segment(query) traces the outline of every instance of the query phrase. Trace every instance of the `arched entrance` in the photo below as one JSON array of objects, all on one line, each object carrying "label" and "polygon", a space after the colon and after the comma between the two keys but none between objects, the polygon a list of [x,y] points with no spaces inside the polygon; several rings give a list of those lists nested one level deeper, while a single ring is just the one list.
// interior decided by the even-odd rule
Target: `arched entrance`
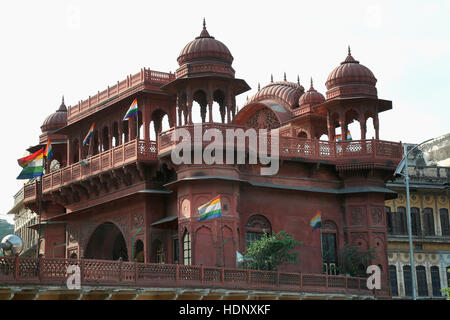
[{"label": "arched entrance", "polygon": [[123,261],[128,261],[128,253],[125,240],[119,228],[112,223],[106,222],[97,227],[90,237],[86,250],[85,258],[88,259],[117,260],[121,257]]}]

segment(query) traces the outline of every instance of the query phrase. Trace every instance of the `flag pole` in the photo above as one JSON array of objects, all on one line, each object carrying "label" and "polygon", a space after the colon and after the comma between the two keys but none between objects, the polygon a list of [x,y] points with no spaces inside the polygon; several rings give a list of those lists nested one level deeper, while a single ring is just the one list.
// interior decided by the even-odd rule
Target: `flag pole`
[{"label": "flag pole", "polygon": [[225,240],[223,234],[223,215],[222,213],[220,218],[221,228],[221,233],[222,243],[221,247],[222,259],[222,266],[225,267],[225,257],[224,248]]},{"label": "flag pole", "polygon": [[136,117],[137,121],[137,132],[136,139],[138,142],[139,138],[139,106],[138,109],[136,116],[137,115]]},{"label": "flag pole", "polygon": [[[39,216],[38,222],[39,224],[39,231],[37,249],[37,258],[39,258],[40,247],[41,239],[41,221],[42,207],[42,203],[43,185],[42,181],[43,173],[40,177],[39,182],[40,186],[39,191],[39,210],[38,208]],[[46,164],[46,158],[47,157],[43,156],[43,171],[45,170]]]}]

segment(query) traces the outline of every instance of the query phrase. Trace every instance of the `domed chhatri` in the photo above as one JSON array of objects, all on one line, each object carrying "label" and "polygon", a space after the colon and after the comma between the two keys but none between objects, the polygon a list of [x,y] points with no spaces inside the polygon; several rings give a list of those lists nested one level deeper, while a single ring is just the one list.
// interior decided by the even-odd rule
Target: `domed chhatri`
[{"label": "domed chhatri", "polygon": [[279,99],[285,103],[286,103],[288,107],[292,109],[296,107],[300,97],[304,93],[304,89],[300,84],[286,81],[279,81],[277,82],[272,82],[262,88],[250,99],[247,104],[249,104],[269,98],[274,98]]},{"label": "domed chhatri", "polygon": [[322,103],[325,101],[325,97],[322,94],[315,90],[313,86],[313,81],[311,77],[311,86],[309,90],[299,98],[299,108],[306,107],[317,105]]},{"label": "domed chhatri", "polygon": [[195,60],[200,60],[217,59],[231,65],[234,59],[226,45],[221,42],[217,40],[209,34],[206,28],[205,20],[203,20],[203,29],[200,35],[186,45],[181,52],[177,60],[180,66],[188,62]]},{"label": "domed chhatri", "polygon": [[64,102],[64,96],[63,96],[61,105],[57,111],[47,117],[44,121],[41,127],[41,131],[44,133],[45,132],[54,131],[63,127],[67,125],[67,108]]},{"label": "domed chhatri", "polygon": [[377,98],[377,91],[375,87],[377,80],[371,70],[363,65],[353,58],[349,46],[348,51],[348,55],[342,63],[330,73],[326,82],[327,91],[326,95],[328,99],[343,97],[372,96]]}]

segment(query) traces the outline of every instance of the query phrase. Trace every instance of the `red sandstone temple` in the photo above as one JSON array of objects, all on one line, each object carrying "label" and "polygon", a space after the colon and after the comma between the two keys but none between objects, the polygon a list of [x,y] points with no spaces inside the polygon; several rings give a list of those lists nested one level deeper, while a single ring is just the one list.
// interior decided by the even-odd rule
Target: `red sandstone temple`
[{"label": "red sandstone temple", "polygon": [[[249,242],[259,238],[265,231],[272,232],[286,231],[304,244],[297,247],[299,263],[283,266],[280,271],[322,274],[333,274],[346,242],[364,249],[376,248],[376,264],[387,270],[387,239],[384,200],[394,198],[396,194],[384,187],[402,156],[401,144],[379,140],[378,113],[392,109],[392,101],[378,99],[375,77],[371,71],[354,59],[349,51],[344,61],[331,72],[326,82],[326,98],[311,86],[307,91],[299,84],[286,81],[272,82],[261,88],[238,112],[235,97],[251,89],[244,80],[235,78],[232,55],[225,45],[211,36],[204,25],[199,36],[185,46],[177,59],[179,66],[175,74],[145,69],[70,107],[63,104],[43,122],[40,144],[28,149],[32,152],[43,146],[49,137],[53,144],[55,162],[47,164],[47,173],[42,178],[42,207],[41,222],[42,238],[39,251],[43,258],[118,260],[170,265],[235,268],[237,252],[243,252]],[[175,128],[182,127],[192,132],[196,116],[203,124],[203,129],[252,128],[280,129],[280,170],[275,176],[260,176],[260,164],[174,165],[170,156],[174,143],[171,138]],[[220,194],[224,218],[198,222],[197,208]],[[38,213],[40,186],[38,181],[25,185],[24,203]],[[345,134],[340,142],[336,142],[335,131],[339,126],[344,133],[353,121],[360,122],[361,140],[347,141]],[[139,129],[135,120],[121,121],[135,97],[139,106]],[[322,213],[322,229],[313,232],[308,223],[319,209]],[[366,140],[366,123],[370,117],[373,121],[376,137]],[[90,146],[83,146],[83,139],[94,121],[95,129]],[[382,286],[388,286],[388,272],[382,272]],[[192,112],[196,107],[200,112],[200,118]],[[163,121],[170,125],[163,130]],[[319,140],[327,134],[328,140]],[[321,247],[330,254],[324,255]]]}]

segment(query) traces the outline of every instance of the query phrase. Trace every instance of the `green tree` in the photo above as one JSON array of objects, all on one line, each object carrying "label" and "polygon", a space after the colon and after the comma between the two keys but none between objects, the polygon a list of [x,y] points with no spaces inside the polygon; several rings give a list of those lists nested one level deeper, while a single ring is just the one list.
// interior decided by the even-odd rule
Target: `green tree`
[{"label": "green tree", "polygon": [[298,252],[291,252],[297,245],[301,245],[303,243],[296,240],[285,231],[280,231],[279,233],[270,235],[265,232],[260,240],[252,242],[245,251],[243,255],[245,259],[248,259],[247,266],[249,269],[258,270],[277,270],[277,267],[285,263],[291,263],[295,264],[298,263],[297,256]]},{"label": "green tree", "polygon": [[366,251],[359,250],[356,246],[352,245],[346,244],[342,251],[342,261],[338,267],[339,273],[349,275],[355,277],[367,277],[366,269],[369,264],[371,260],[375,259],[375,251],[372,247]]}]

